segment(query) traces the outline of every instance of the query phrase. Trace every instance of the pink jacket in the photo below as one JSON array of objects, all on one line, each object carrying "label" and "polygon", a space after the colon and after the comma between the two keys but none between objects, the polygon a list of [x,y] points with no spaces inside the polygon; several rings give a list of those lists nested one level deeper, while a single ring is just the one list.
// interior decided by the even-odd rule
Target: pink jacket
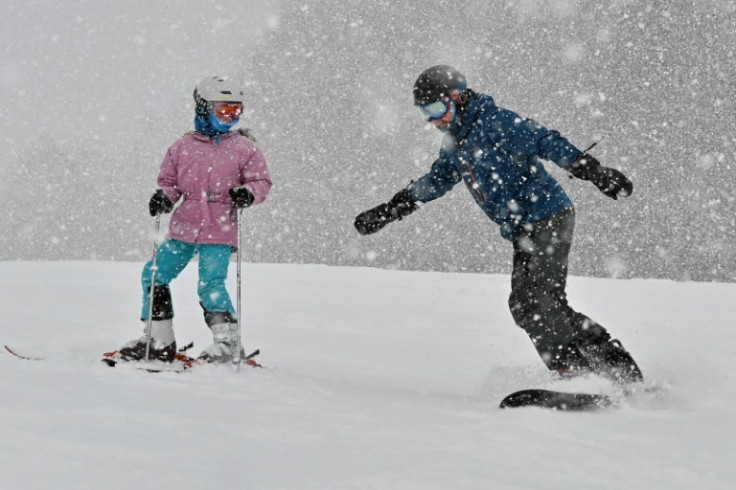
[{"label": "pink jacket", "polygon": [[168,237],[190,243],[237,245],[237,225],[235,214],[231,215],[232,201],[228,192],[230,188],[245,184],[255,196],[254,205],[264,201],[272,185],[265,159],[253,142],[236,132],[231,132],[221,135],[219,142],[194,131],[182,137],[169,148],[163,161],[157,181],[158,185],[175,204],[182,197],[182,201],[171,218]]}]

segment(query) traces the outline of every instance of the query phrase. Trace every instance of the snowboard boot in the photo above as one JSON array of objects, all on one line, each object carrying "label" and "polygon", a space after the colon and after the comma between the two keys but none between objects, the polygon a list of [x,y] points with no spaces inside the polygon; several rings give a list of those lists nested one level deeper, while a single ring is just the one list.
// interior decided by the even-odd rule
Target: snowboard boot
[{"label": "snowboard boot", "polygon": [[[222,313],[218,312],[205,312],[205,319],[213,334],[213,343],[201,352],[197,359],[200,361],[208,363],[227,363],[231,361],[237,347],[238,327],[237,322],[230,313],[226,312]],[[241,345],[240,355],[241,359],[245,358],[244,350]]]},{"label": "snowboard boot", "polygon": [[614,339],[610,339],[606,341],[578,345],[578,348],[592,370],[596,373],[610,379],[615,382],[621,384],[643,381],[643,374],[631,355],[628,353],[619,340]]},{"label": "snowboard boot", "polygon": [[557,370],[561,376],[566,377],[590,373],[602,376],[618,384],[623,384],[643,381],[643,374],[631,355],[625,350],[620,341],[613,339],[607,333],[603,336],[597,337],[584,337],[573,340],[565,351],[565,355],[560,358],[560,364]]},{"label": "snowboard boot", "polygon": [[592,373],[585,359],[580,354],[577,347],[567,346],[555,357],[548,363],[548,368],[557,373],[562,379],[570,379]]},{"label": "snowboard boot", "polygon": [[[151,341],[149,351],[149,359],[167,362],[172,362],[177,352],[177,348],[173,328],[173,323],[171,319],[166,320],[153,320],[151,323]],[[147,337],[145,333],[147,326],[147,322],[144,323],[144,335],[140,338],[127,343],[118,350],[119,357],[125,361],[137,361],[146,360],[146,347]]]}]

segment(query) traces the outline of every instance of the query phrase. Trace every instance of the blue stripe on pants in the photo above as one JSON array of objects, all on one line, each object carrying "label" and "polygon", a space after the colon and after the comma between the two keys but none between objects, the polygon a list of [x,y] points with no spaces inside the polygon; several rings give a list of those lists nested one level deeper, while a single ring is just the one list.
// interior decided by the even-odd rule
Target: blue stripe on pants
[{"label": "blue stripe on pants", "polygon": [[[157,254],[157,269],[155,281],[155,285],[167,285],[177,277],[183,271],[195,254],[199,253],[199,277],[197,290],[202,305],[206,311],[215,312],[230,312],[234,317],[236,313],[225,286],[231,251],[230,245],[206,244],[194,244],[171,239],[167,239],[159,246]],[[151,279],[152,259],[143,268],[141,280],[143,293],[142,310],[141,318],[147,321],[149,312],[149,290]]]}]

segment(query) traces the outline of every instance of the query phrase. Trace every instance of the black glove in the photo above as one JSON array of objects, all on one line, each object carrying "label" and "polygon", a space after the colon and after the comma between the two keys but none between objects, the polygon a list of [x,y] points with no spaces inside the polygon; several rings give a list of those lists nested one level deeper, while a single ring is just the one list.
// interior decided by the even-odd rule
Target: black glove
[{"label": "black glove", "polygon": [[358,215],[355,220],[354,225],[358,232],[362,235],[366,235],[374,233],[378,231],[388,224],[396,220],[400,220],[418,209],[416,202],[413,198],[410,190],[407,188],[400,191],[388,202],[375,207]]},{"label": "black glove", "polygon": [[155,216],[164,213],[168,213],[172,211],[174,204],[166,195],[162,189],[158,189],[151,197],[149,203],[149,211],[151,216]]},{"label": "black glove", "polygon": [[233,188],[229,190],[229,194],[233,201],[233,206],[239,209],[250,207],[249,206],[253,203],[255,198],[252,192],[245,186],[239,186]]},{"label": "black glove", "polygon": [[615,200],[620,196],[627,197],[633,193],[633,184],[624,174],[617,170],[612,168],[602,166],[599,161],[590,155],[586,154],[582,154],[573,164],[569,171],[574,176],[582,180],[589,180],[605,195]]}]

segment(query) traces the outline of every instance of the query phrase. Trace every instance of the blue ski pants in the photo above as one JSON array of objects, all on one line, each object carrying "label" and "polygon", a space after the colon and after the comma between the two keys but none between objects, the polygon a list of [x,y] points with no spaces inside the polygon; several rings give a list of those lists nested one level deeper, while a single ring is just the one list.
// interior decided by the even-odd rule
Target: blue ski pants
[{"label": "blue ski pants", "polygon": [[[155,280],[156,285],[167,285],[172,281],[183,271],[195,254],[199,253],[199,277],[197,290],[203,308],[208,312],[229,312],[232,316],[236,313],[225,285],[231,252],[231,247],[227,245],[211,244],[194,244],[171,239],[167,239],[159,247],[157,253],[157,268]],[[149,313],[149,290],[151,282],[152,259],[143,268],[141,280],[143,292],[141,320],[147,320]]]}]

